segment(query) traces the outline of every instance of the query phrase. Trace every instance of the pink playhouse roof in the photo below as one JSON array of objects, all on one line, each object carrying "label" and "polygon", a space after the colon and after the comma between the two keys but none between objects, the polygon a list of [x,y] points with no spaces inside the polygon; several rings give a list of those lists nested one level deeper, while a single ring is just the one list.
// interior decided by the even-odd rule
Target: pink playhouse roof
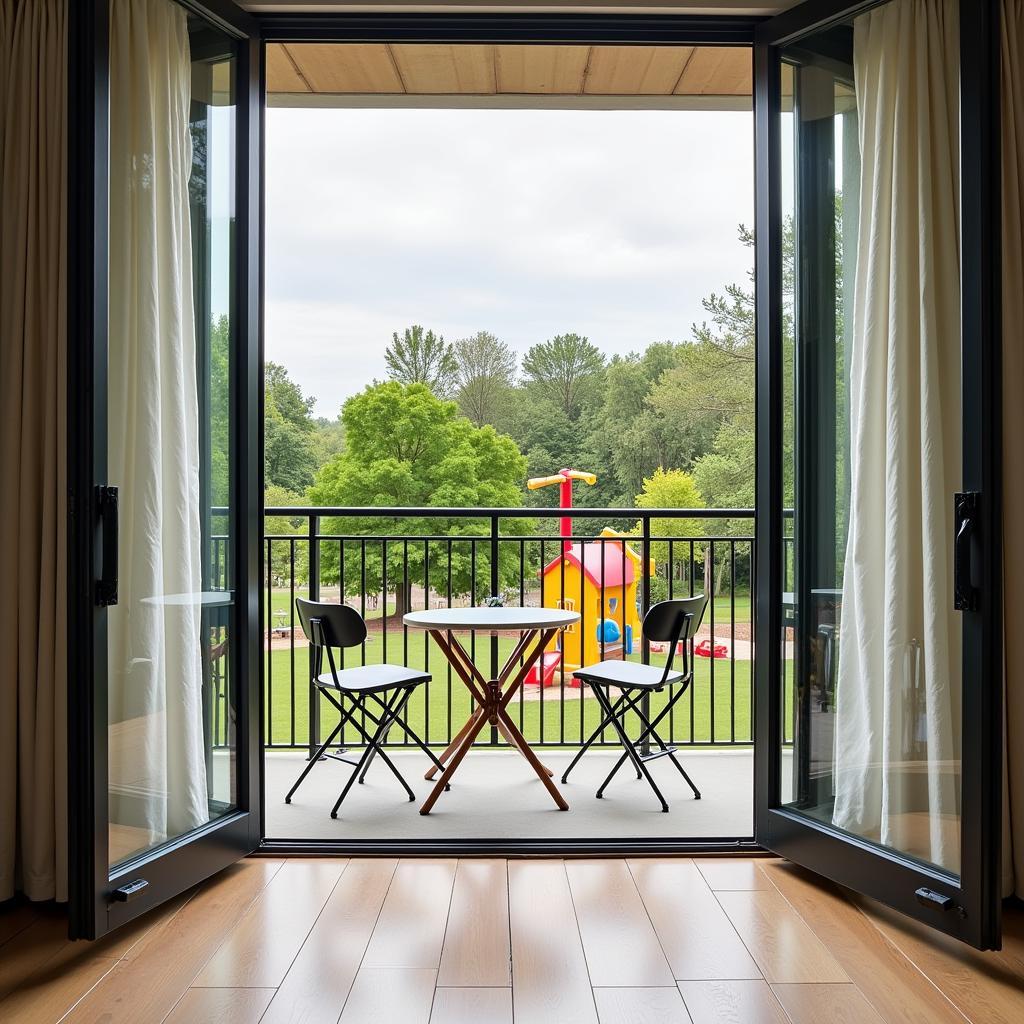
[{"label": "pink playhouse roof", "polygon": [[[592,584],[600,588],[603,584],[607,587],[623,586],[623,569],[625,569],[625,584],[631,584],[634,580],[634,563],[628,556],[623,557],[622,542],[611,540],[602,543],[593,542],[582,545],[576,542],[564,555],[566,562],[583,571]],[[544,575],[558,568],[562,558],[555,558],[543,570]],[[605,555],[602,560],[602,549]]]}]

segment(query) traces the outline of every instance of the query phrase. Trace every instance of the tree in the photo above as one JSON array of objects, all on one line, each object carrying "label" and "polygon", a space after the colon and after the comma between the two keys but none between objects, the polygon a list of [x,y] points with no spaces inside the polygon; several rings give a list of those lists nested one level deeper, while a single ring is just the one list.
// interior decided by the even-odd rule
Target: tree
[{"label": "tree", "polygon": [[[677,564],[681,569],[688,565],[690,550],[689,542],[706,536],[704,522],[701,518],[658,518],[651,520],[651,536],[667,539],[651,544],[651,554],[656,562],[658,578],[668,581],[669,576],[680,579],[685,578],[676,571]],[[678,469],[665,470],[658,468],[653,475],[643,481],[643,490],[636,495],[635,504],[637,508],[652,509],[699,509],[705,507],[705,502],[692,476]],[[695,553],[708,546],[699,543],[695,548]],[[656,596],[660,598],[667,596],[667,585],[662,593]],[[681,542],[669,545],[669,540]],[[641,532],[639,523],[635,532]]]},{"label": "tree", "polygon": [[445,343],[443,336],[436,335],[418,324],[405,329],[401,337],[393,332],[393,343],[385,350],[385,361],[390,379],[400,384],[423,384],[438,397],[445,398],[451,394],[454,388],[457,371],[457,364],[450,344]]},{"label": "tree", "polygon": [[[521,505],[526,462],[513,441],[488,426],[477,428],[459,414],[455,402],[439,400],[425,385],[386,382],[370,386],[346,402],[341,413],[346,435],[346,449],[322,467],[309,494],[314,505],[375,506],[513,507]],[[447,575],[449,541],[387,542],[373,540],[346,549],[346,558],[359,567],[346,573],[344,587],[346,594],[360,593],[364,567],[367,593],[380,593],[385,588],[396,593],[396,617],[410,608],[412,585],[435,581],[443,586],[442,571]],[[488,523],[440,517],[396,517],[325,518],[323,532],[359,536],[483,536],[489,531]],[[476,579],[472,573],[471,545],[454,540],[451,545],[453,593],[489,596],[488,546],[478,546]],[[506,545],[499,552],[499,578],[503,587],[518,581],[518,550]],[[339,582],[342,573],[338,545],[327,544],[322,553],[323,582]],[[502,523],[503,534],[528,532],[530,524],[525,520]],[[425,577],[424,564],[429,561],[430,578]]]},{"label": "tree", "polygon": [[318,464],[318,448],[315,426],[312,416],[315,398],[305,395],[297,384],[291,380],[287,369],[278,363],[267,362],[265,368],[264,429],[265,483],[267,487],[279,487],[294,493],[302,493],[313,481]]},{"label": "tree", "polygon": [[523,368],[528,384],[541,396],[559,407],[571,421],[577,419],[588,399],[593,397],[604,372],[605,358],[598,348],[587,339],[576,334],[564,334],[531,347],[523,359]]},{"label": "tree", "polygon": [[478,427],[488,423],[493,425],[516,382],[518,360],[512,349],[490,332],[481,331],[471,337],[456,341],[453,348],[456,365],[457,400],[462,413]]}]

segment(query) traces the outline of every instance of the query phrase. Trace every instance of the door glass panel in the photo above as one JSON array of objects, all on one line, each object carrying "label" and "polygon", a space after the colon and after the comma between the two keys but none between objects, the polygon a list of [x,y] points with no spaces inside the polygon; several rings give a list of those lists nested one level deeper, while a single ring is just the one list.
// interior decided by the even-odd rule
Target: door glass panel
[{"label": "door glass panel", "polygon": [[794,685],[783,688],[782,801],[793,810],[957,875],[960,853],[961,619],[953,604],[953,506],[961,484],[958,76],[956,26],[908,24],[890,3],[784,50],[782,90],[784,252],[784,441],[786,514],[783,659]]},{"label": "door glass panel", "polygon": [[110,252],[108,382],[108,480],[119,489],[119,600],[108,617],[110,863],[115,864],[195,830],[236,807],[232,625],[234,619],[231,412],[235,138],[233,42],[170,2],[140,6],[128,32],[114,32],[111,39]]}]

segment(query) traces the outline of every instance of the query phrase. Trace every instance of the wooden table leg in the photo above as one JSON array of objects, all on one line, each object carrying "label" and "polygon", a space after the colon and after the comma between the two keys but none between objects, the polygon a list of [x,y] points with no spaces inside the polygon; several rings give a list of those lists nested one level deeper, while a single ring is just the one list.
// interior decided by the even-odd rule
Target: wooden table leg
[{"label": "wooden table leg", "polygon": [[[509,730],[503,719],[499,719],[497,729],[502,733],[509,744],[525,756],[523,748],[525,742],[524,738],[517,728],[515,732]],[[553,776],[553,772],[546,766],[542,766],[549,777]]]},{"label": "wooden table leg", "polygon": [[[442,773],[427,799],[420,809],[420,815],[428,814],[467,753],[472,746],[477,736],[487,722],[487,714],[481,713],[465,736],[459,748],[455,751],[451,760]],[[486,709],[480,708],[482,713]]]},{"label": "wooden table leg", "polygon": [[[482,710],[479,706],[469,718],[446,749],[438,758],[442,765],[446,763],[451,755],[458,747],[466,735],[473,726],[478,718],[482,714]],[[437,766],[432,765],[429,770],[425,773],[424,778],[428,781],[432,781],[438,770]]]},{"label": "wooden table leg", "polygon": [[[569,806],[551,779],[550,775],[537,757],[535,753],[524,739],[519,749],[544,784],[559,809],[564,811],[569,809]],[[499,712],[499,716],[507,728],[510,728],[514,735],[519,734],[517,728],[506,711],[502,708]]]}]

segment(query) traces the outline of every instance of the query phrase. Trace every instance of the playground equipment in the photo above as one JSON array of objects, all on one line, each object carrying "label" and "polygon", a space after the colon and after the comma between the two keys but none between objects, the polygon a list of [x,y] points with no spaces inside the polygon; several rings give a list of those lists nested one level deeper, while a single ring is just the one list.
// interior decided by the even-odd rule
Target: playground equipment
[{"label": "playground equipment", "polygon": [[[626,541],[623,535],[608,527],[604,528],[595,540],[572,540],[572,517],[566,514],[560,521],[563,549],[561,555],[541,568],[542,604],[547,607],[578,611],[581,616],[580,622],[562,632],[559,640],[553,642],[546,657],[558,654],[563,673],[609,658],[624,658],[633,652],[634,637],[641,635],[636,589],[644,574],[643,559]],[[556,484],[560,486],[560,508],[572,509],[572,481],[581,480],[592,486],[597,479],[594,474],[564,468],[558,475],[528,480],[530,490]],[[580,685],[574,678],[568,685]],[[653,573],[653,562],[647,570]]]}]

